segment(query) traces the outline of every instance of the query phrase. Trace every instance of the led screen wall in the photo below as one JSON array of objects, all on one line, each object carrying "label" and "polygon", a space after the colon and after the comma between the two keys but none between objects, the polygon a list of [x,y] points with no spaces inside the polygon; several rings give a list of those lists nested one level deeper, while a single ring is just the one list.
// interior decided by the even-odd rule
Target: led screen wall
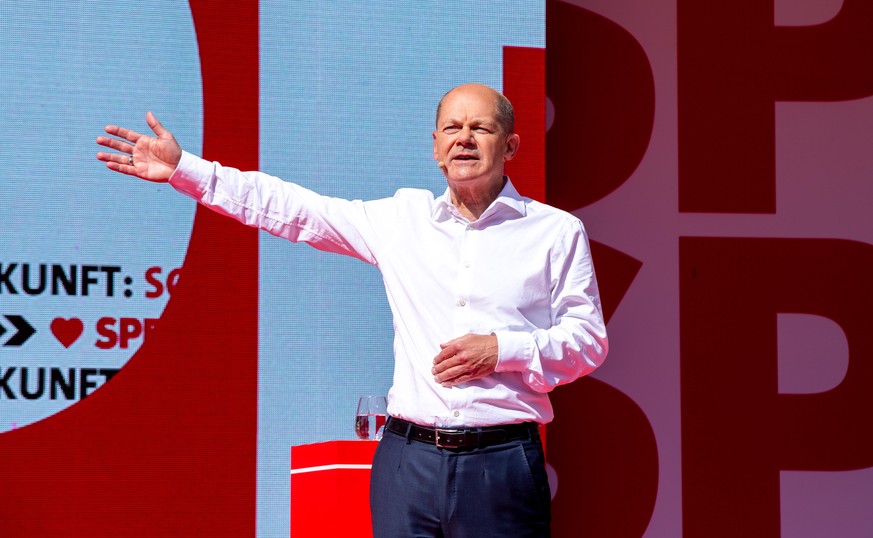
[{"label": "led screen wall", "polygon": [[0,8],[0,360],[0,536],[288,536],[291,446],[353,437],[352,414],[359,394],[386,392],[391,380],[392,325],[378,271],[360,262],[282,241],[206,211],[169,188],[110,173],[94,157],[94,139],[108,122],[145,130],[144,113],[152,109],[187,150],[234,167],[263,170],[331,196],[365,199],[390,196],[400,187],[446,188],[430,152],[435,103],[458,82],[480,81],[503,90],[516,103],[522,148],[507,171],[522,193],[578,215],[589,233],[610,336],[610,355],[598,372],[553,392],[556,418],[547,428],[547,457],[553,488],[553,535],[666,538],[870,536],[873,532],[873,437],[868,426],[873,380],[871,219],[873,114],[873,4],[862,0],[744,0],[721,4],[694,0],[495,2],[274,2],[195,0],[185,2],[4,2]]}]

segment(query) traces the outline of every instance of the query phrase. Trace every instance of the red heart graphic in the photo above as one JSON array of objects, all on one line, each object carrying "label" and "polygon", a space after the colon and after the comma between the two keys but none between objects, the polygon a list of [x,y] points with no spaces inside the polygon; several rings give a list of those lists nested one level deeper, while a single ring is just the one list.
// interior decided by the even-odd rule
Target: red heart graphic
[{"label": "red heart graphic", "polygon": [[63,319],[65,318],[55,318],[51,323],[50,327],[52,332],[56,338],[65,348],[69,348],[81,335],[83,331],[83,324],[81,320],[77,318]]}]

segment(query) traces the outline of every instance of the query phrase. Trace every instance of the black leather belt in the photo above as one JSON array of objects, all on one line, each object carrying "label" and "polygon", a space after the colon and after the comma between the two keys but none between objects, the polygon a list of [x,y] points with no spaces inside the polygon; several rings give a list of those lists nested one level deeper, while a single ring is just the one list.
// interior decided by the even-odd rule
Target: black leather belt
[{"label": "black leather belt", "polygon": [[463,449],[480,448],[515,440],[538,438],[539,432],[537,424],[532,422],[489,427],[462,429],[449,429],[425,427],[394,417],[389,417],[386,426],[387,430],[416,441],[434,445],[439,448],[456,449]]}]

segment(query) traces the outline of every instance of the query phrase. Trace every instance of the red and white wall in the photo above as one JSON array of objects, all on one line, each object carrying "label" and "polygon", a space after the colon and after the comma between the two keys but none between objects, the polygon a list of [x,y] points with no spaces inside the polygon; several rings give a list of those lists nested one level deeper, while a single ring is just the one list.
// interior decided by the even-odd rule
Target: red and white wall
[{"label": "red and white wall", "polygon": [[[312,171],[303,181],[363,197],[403,185],[443,190],[428,144],[432,105],[451,84],[476,78],[501,88],[517,105],[523,151],[508,171],[522,192],[580,215],[589,231],[609,325],[611,356],[596,374],[555,391],[556,420],[548,428],[548,458],[558,482],[553,501],[555,536],[665,537],[867,537],[873,530],[867,503],[873,496],[873,438],[865,424],[873,387],[873,286],[873,220],[867,207],[873,198],[873,69],[873,7],[860,0],[741,0],[724,5],[690,0],[552,0],[537,2],[529,4],[540,23],[529,23],[517,2],[491,42],[441,36],[453,18],[434,10],[432,20],[382,7],[311,18],[326,41],[352,14],[363,35],[428,35],[454,54],[457,72],[436,60],[412,60],[409,70],[357,72],[317,39],[277,30],[298,11],[245,2],[191,0],[190,18],[161,14],[195,37],[195,60],[168,81],[143,70],[159,58],[174,65],[161,40],[140,35],[123,50],[126,19],[165,28],[150,10],[88,13],[3,6],[0,26],[23,43],[38,43],[48,23],[71,41],[53,51],[56,68],[82,61],[81,75],[51,78],[45,65],[4,56],[5,141],[0,160],[7,187],[0,195],[0,510],[0,536],[265,536],[287,527],[288,445],[345,436],[346,405],[367,388],[385,389],[391,364],[383,357],[363,383],[335,333],[373,321],[370,354],[390,353],[390,319],[379,305],[378,275],[357,277],[316,307],[272,291],[290,265],[301,297],[331,296],[323,279],[357,270],[256,233],[160,190],[100,171],[93,140],[105,123],[137,120],[154,99],[166,109],[161,116],[195,152],[237,167]],[[369,126],[302,123],[315,146],[336,139],[340,157],[297,162],[302,142],[283,137],[312,106],[332,111],[331,101],[285,102],[282,87],[315,86],[326,95],[362,95],[387,108],[402,92],[402,111],[415,110],[408,131],[389,139],[411,145],[391,149],[421,167],[384,179],[366,158],[386,137],[343,138]],[[75,370],[88,398],[52,399],[49,384],[31,401],[21,391],[37,394],[39,369]],[[36,291],[39,265],[77,268],[75,293]],[[301,374],[300,347],[319,341],[319,355],[338,357]],[[313,429],[298,427],[299,411],[316,393],[332,397],[334,408],[303,412]],[[379,43],[374,63],[401,62],[408,52]],[[181,105],[168,83],[199,91],[194,107]],[[156,214],[156,230],[143,231],[131,207]],[[290,321],[274,336],[265,319]],[[271,77],[286,64],[291,75],[279,85]],[[348,287],[362,289],[362,304],[351,304]],[[376,74],[395,84],[360,85]],[[41,417],[25,405],[32,401],[50,410]],[[348,184],[340,180],[351,165],[359,172]],[[22,317],[36,332],[19,337]],[[34,247],[51,232],[61,239]],[[111,117],[130,107],[133,119]],[[113,35],[113,48],[94,45]],[[38,114],[53,106],[51,122]]]}]

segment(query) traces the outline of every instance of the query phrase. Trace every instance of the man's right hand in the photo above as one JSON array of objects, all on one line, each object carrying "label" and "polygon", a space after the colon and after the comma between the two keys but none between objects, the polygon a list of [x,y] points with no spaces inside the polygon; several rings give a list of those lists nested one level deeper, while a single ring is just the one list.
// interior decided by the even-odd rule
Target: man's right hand
[{"label": "man's right hand", "polygon": [[118,138],[99,136],[96,140],[97,144],[115,150],[121,153],[97,152],[97,158],[105,162],[107,167],[114,171],[131,175],[153,182],[167,182],[175,170],[181,158],[182,149],[171,133],[164,128],[150,111],[146,116],[147,123],[156,136],[152,137],[121,127],[110,125],[105,128],[106,133]]}]

